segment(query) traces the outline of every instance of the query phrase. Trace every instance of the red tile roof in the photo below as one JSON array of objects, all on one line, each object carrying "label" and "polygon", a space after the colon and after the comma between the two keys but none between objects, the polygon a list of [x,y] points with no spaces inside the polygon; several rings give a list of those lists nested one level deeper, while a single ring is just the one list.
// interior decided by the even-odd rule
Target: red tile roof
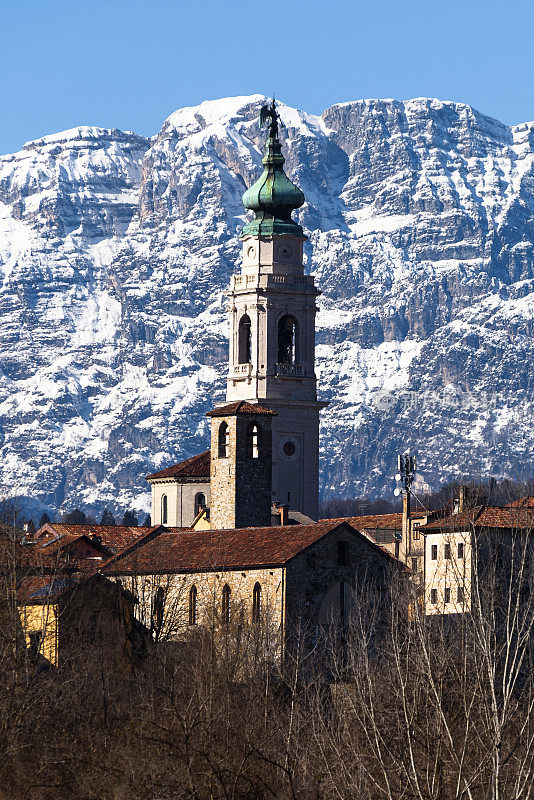
[{"label": "red tile roof", "polygon": [[61,537],[67,536],[77,538],[85,535],[89,538],[97,537],[104,546],[114,553],[121,551],[151,529],[147,527],[105,526],[94,524],[47,523],[36,534],[37,543],[43,545],[45,540],[50,541],[54,536]]},{"label": "red tile roof", "polygon": [[166,478],[195,478],[209,481],[210,477],[210,449],[199,454],[189,458],[179,463],[147,476],[146,480]]},{"label": "red tile roof", "polygon": [[520,508],[534,509],[534,497],[530,496],[525,497],[507,504],[505,507],[511,508],[515,507]]},{"label": "red tile roof", "polygon": [[192,530],[189,528],[183,528],[164,526],[160,524],[147,529],[145,534],[140,537],[118,553],[109,558],[105,565],[113,563],[145,545],[156,537],[166,533],[176,534]]},{"label": "red tile roof", "polygon": [[[339,522],[345,521],[358,530],[369,530],[376,529],[383,530],[398,529],[402,528],[402,512],[397,513],[370,515],[366,515],[328,520],[320,520],[320,522],[335,521]],[[411,513],[411,518],[417,520],[430,516],[430,512],[417,511]]]},{"label": "red tile roof", "polygon": [[489,507],[479,506],[462,513],[451,515],[441,519],[435,520],[421,527],[422,532],[441,530],[464,530],[472,527],[481,528],[495,528],[530,530],[534,531],[534,510],[515,507]]},{"label": "red tile roof", "polygon": [[246,401],[235,401],[219,407],[217,407],[207,413],[206,416],[213,417],[232,416],[236,414],[265,415],[275,416],[276,412],[271,411],[258,405],[250,403]]},{"label": "red tile roof", "polygon": [[[281,526],[224,530],[186,531],[179,535],[163,533],[126,555],[117,557],[103,567],[102,571],[109,574],[184,572],[196,572],[284,565],[299,553],[345,523],[344,519],[310,525]],[[386,557],[398,561],[382,548],[367,539],[372,547],[377,548]]]},{"label": "red tile roof", "polygon": [[[32,546],[26,546],[16,542],[0,539],[0,573],[11,573],[16,569],[30,572],[36,567],[42,567],[44,563],[50,561],[49,556],[39,555],[38,559],[36,555],[36,548]],[[39,550],[40,555],[43,552]]]}]

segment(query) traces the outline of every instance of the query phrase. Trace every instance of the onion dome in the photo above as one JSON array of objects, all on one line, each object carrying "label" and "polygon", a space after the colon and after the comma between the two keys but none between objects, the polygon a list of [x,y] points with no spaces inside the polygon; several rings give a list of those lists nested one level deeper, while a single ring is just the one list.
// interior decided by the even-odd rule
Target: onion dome
[{"label": "onion dome", "polygon": [[304,193],[289,180],[283,169],[285,160],[281,152],[281,147],[278,137],[278,116],[273,98],[271,106],[263,106],[260,112],[260,128],[266,123],[270,126],[263,160],[264,170],[260,178],[244,194],[242,199],[245,208],[255,211],[255,219],[243,227],[242,235],[266,235],[289,234],[304,237],[302,227],[290,218],[292,211],[302,206],[305,201]]}]

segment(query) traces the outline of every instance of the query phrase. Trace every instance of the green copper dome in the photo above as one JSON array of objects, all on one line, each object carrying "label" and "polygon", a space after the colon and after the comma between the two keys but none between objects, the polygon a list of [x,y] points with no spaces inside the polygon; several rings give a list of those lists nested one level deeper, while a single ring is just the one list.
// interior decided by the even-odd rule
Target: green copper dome
[{"label": "green copper dome", "polygon": [[255,211],[255,219],[243,227],[242,236],[253,235],[266,235],[289,234],[304,237],[302,227],[291,219],[291,212],[304,204],[305,198],[301,190],[290,181],[283,169],[285,160],[281,152],[281,147],[278,137],[278,116],[273,99],[272,105],[262,107],[260,114],[260,126],[269,121],[269,133],[263,160],[264,170],[260,178],[244,194],[242,199],[245,208]]}]

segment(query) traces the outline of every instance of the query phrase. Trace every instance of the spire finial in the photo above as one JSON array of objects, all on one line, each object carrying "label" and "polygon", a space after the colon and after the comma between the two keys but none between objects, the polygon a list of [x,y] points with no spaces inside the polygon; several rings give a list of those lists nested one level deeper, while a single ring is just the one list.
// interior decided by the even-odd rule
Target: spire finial
[{"label": "spire finial", "polygon": [[278,121],[281,125],[281,120],[276,108],[275,98],[273,93],[271,104],[262,106],[260,110],[259,121],[259,125],[260,129],[269,124],[269,137],[274,139],[278,137]]},{"label": "spire finial", "polygon": [[303,205],[305,199],[302,191],[290,181],[283,169],[284,161],[278,136],[278,126],[282,124],[273,94],[271,102],[261,107],[259,117],[260,129],[268,125],[268,133],[263,160],[264,170],[261,176],[251,188],[247,190],[243,196],[244,207],[255,211],[256,219],[245,226],[242,235],[255,234],[291,234],[302,237],[303,233],[302,228],[291,219],[291,212]]}]

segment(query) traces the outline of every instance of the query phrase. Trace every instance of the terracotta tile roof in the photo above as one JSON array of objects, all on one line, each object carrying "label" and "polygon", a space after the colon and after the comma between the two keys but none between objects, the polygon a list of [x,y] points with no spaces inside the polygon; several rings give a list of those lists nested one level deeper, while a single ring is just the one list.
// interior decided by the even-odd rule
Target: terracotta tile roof
[{"label": "terracotta tile roof", "polygon": [[78,572],[90,573],[100,567],[109,556],[110,550],[99,546],[102,553],[102,559],[91,557],[74,559],[66,558],[64,550],[72,543],[85,537],[73,536],[68,536],[48,540],[44,548],[40,543],[27,545],[0,542],[0,571],[11,575],[16,573],[20,576],[59,574],[64,574]]},{"label": "terracotta tile roof", "polygon": [[[353,517],[339,518],[335,520],[320,520],[320,522],[335,521],[345,521],[358,530],[369,530],[376,529],[383,530],[398,529],[402,528],[402,512],[397,513],[357,516]],[[430,512],[415,511],[411,513],[411,518],[417,520],[430,516]]]},{"label": "terracotta tile roof", "polygon": [[[195,572],[284,565],[299,553],[345,523],[344,519],[310,525],[263,527],[226,530],[186,531],[179,535],[166,533],[161,534],[129,554],[117,557],[108,565],[104,565],[102,572],[113,574],[172,572]],[[382,548],[368,540],[371,546],[376,547],[388,558],[398,561]]]},{"label": "terracotta tile roof", "polygon": [[273,416],[277,413],[257,405],[244,401],[235,401],[213,409],[205,414],[210,417],[216,417],[229,416],[237,414],[269,415]]},{"label": "terracotta tile roof", "polygon": [[105,566],[109,565],[138,549],[145,546],[148,542],[164,533],[168,533],[173,534],[186,532],[191,530],[191,527],[186,528],[166,526],[160,524],[147,529],[145,533],[122,550],[115,554],[105,562]]},{"label": "terracotta tile roof", "polygon": [[510,508],[519,508],[534,509],[534,497],[528,496],[512,502],[505,505],[505,507]]},{"label": "terracotta tile roof", "polygon": [[179,463],[147,476],[146,480],[165,478],[201,478],[208,481],[210,477],[210,449],[204,452],[189,458]]},{"label": "terracotta tile roof", "polygon": [[534,510],[515,507],[490,507],[478,506],[465,512],[432,521],[420,528],[422,532],[441,530],[457,530],[468,529],[474,526],[478,528],[497,528],[529,530],[534,530]]},{"label": "terracotta tile roof", "polygon": [[89,538],[97,537],[103,545],[113,553],[117,553],[128,546],[151,529],[147,527],[105,526],[94,524],[47,523],[36,534],[37,543],[42,545],[54,537],[62,538],[66,536],[77,538],[85,535]]}]

